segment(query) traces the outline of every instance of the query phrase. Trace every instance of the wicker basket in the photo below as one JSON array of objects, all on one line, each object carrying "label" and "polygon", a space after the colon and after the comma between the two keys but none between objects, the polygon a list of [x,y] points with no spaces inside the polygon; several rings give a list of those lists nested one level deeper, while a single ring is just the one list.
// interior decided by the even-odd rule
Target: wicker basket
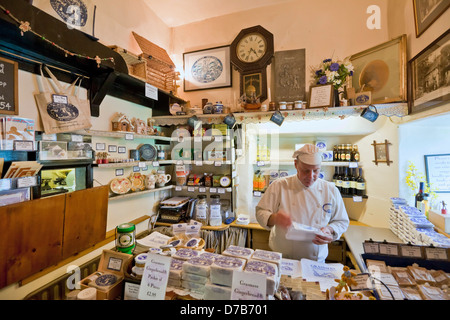
[{"label": "wicker basket", "polygon": [[129,74],[130,75],[139,79],[147,83],[147,64],[146,60],[141,57],[141,55],[137,55],[128,51],[128,50],[122,48],[115,45],[109,46],[112,50],[120,54],[124,59],[127,65]]},{"label": "wicker basket", "polygon": [[174,67],[154,57],[150,57],[148,56],[144,59],[146,55],[142,54],[139,57],[143,60],[146,60],[146,64],[147,70],[146,71],[147,82],[160,89],[165,91],[170,92],[176,93],[176,80],[178,80],[179,72],[174,71]]}]

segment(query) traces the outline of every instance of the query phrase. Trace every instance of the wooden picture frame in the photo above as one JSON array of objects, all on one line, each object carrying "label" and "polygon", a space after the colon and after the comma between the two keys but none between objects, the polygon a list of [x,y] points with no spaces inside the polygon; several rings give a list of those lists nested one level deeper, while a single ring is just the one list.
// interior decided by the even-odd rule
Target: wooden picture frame
[{"label": "wooden picture frame", "polygon": [[334,107],[334,88],[332,84],[327,84],[323,85],[314,85],[310,86],[308,102],[307,108],[311,108]]},{"label": "wooden picture frame", "polygon": [[410,60],[408,64],[408,77],[409,113],[415,113],[435,107],[450,100],[450,84],[447,79],[446,75],[450,66],[450,54],[448,48],[450,45],[450,30],[448,30],[440,36],[423,50]]},{"label": "wooden picture frame", "polygon": [[0,58],[0,114],[11,115],[19,115],[18,90],[18,62],[1,57]]},{"label": "wooden picture frame", "polygon": [[389,166],[393,161],[390,160],[389,155],[389,150],[388,145],[392,144],[387,141],[389,140],[385,140],[385,142],[379,143],[378,143],[374,140],[372,145],[374,146],[374,154],[375,160],[373,160],[377,166],[378,164],[379,163],[385,163]]},{"label": "wooden picture frame", "polygon": [[431,186],[434,192],[439,193],[450,193],[450,154],[434,154],[430,155],[424,155],[425,161],[426,174],[427,184]]},{"label": "wooden picture frame", "polygon": [[184,92],[211,89],[231,87],[232,85],[230,50],[230,46],[222,46],[213,48],[183,53],[184,71]]},{"label": "wooden picture frame", "polygon": [[245,93],[247,97],[248,89],[250,85],[254,86],[256,90],[256,96],[260,101],[261,103],[268,98],[267,91],[267,74],[266,69],[261,69],[263,70],[253,72],[245,73],[240,73],[240,94],[241,98]]},{"label": "wooden picture frame", "polygon": [[413,0],[413,4],[415,24],[416,38],[417,38],[426,30],[447,10],[450,5],[450,1],[446,0],[440,0],[436,3],[432,4],[429,1]]},{"label": "wooden picture frame", "polygon": [[401,36],[351,56],[350,60],[354,67],[354,73],[350,82],[350,86],[355,89],[356,93],[363,91],[371,91],[372,101],[373,104],[378,104],[407,101],[407,65],[406,44],[407,38],[405,34]]}]

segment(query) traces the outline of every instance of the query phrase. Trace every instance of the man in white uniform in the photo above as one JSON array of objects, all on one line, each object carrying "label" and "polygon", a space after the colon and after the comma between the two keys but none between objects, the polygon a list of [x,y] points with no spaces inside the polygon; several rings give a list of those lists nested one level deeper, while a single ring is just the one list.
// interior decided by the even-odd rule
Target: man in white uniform
[{"label": "man in white uniform", "polygon": [[[269,246],[274,251],[281,252],[285,258],[295,259],[299,260],[303,258],[324,262],[328,254],[328,243],[338,239],[348,229],[349,219],[340,193],[334,184],[318,178],[320,171],[322,156],[318,148],[311,144],[307,144],[293,153],[297,175],[290,176],[276,180],[267,189],[256,208],[256,217],[259,224],[270,231]],[[286,233],[293,222],[320,229],[324,234],[316,236],[312,241],[299,241],[286,239]]]}]

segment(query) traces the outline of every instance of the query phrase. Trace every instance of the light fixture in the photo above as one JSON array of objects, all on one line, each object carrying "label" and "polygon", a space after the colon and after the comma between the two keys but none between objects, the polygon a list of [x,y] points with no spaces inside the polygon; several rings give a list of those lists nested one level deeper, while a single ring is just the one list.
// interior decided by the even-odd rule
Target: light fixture
[{"label": "light fixture", "polygon": [[[370,105],[362,111],[361,116],[362,117],[372,122],[375,122],[377,119],[379,115],[375,106],[374,105]],[[373,111],[372,109],[371,111],[371,107],[375,110]]]}]

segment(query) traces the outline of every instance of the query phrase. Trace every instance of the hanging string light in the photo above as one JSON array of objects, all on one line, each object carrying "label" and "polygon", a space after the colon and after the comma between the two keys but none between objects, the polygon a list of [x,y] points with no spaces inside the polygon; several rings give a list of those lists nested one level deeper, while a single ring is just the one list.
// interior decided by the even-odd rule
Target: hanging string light
[{"label": "hanging string light", "polygon": [[65,52],[65,57],[71,56],[75,56],[81,58],[96,61],[98,69],[100,66],[102,61],[111,61],[114,65],[114,58],[112,57],[105,58],[101,58],[97,55],[93,57],[72,52],[60,46],[54,42],[48,39],[44,36],[34,31],[31,27],[29,21],[22,21],[17,18],[7,9],[0,5],[0,9],[18,24],[20,31],[21,36],[23,36],[25,32],[30,32],[38,37],[42,40],[50,44],[61,51]]}]

